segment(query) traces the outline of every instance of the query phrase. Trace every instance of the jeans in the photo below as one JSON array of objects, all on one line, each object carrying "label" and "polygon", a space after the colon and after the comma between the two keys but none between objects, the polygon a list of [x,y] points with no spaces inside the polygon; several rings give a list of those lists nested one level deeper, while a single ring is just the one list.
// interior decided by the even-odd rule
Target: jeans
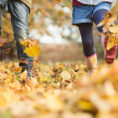
[{"label": "jeans", "polygon": [[74,6],[73,8],[73,12],[72,17],[73,15],[72,23],[73,25],[77,25],[83,23],[92,23],[94,21],[94,17],[93,17],[96,12],[102,9],[109,11],[110,11],[111,7],[111,4],[108,2],[102,2],[97,5],[86,5]]},{"label": "jeans", "polygon": [[11,21],[14,33],[15,41],[16,39],[16,44],[18,59],[25,59],[30,62],[29,63],[28,65],[23,63],[18,64],[23,67],[24,67],[24,69],[32,68],[33,58],[29,56],[25,53],[24,52],[24,48],[25,50],[24,46],[21,45],[20,40],[28,39],[29,38],[28,23],[28,18],[30,10],[29,7],[28,8],[25,4],[18,0],[9,0],[8,3],[8,10],[11,16]]}]

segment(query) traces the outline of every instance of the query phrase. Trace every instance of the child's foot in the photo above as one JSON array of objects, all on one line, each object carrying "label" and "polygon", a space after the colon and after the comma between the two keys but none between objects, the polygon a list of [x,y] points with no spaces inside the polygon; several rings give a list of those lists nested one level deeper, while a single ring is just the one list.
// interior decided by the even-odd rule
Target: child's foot
[{"label": "child's foot", "polygon": [[92,73],[94,73],[97,69],[97,57],[95,53],[94,55],[92,55],[88,57],[85,58],[87,63],[87,66],[89,70],[89,74],[92,75]]},{"label": "child's foot", "polygon": [[[105,55],[105,59],[106,63],[111,64],[114,62],[116,56],[117,50],[117,46],[115,46],[109,50],[106,50]],[[107,44],[108,40],[106,38],[104,42],[105,48],[106,49]]]},{"label": "child's foot", "polygon": [[97,71],[97,68],[93,69],[89,69],[89,74],[90,76]]},{"label": "child's foot", "polygon": [[27,73],[27,78],[29,79],[33,77],[34,79],[34,74],[33,70],[28,70]]},{"label": "child's foot", "polygon": [[19,63],[19,66],[23,68],[22,69],[21,73],[25,71],[26,69],[27,73],[27,78],[29,79],[33,77],[34,77],[33,66],[33,61],[29,61],[29,64],[21,63]]}]

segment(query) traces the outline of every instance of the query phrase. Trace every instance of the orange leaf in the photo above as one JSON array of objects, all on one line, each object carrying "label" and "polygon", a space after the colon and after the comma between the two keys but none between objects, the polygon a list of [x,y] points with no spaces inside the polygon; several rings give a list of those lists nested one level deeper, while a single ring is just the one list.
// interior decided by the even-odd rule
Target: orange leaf
[{"label": "orange leaf", "polygon": [[16,67],[18,68],[13,68],[13,70],[16,74],[17,73],[22,71],[22,68],[20,67]]},{"label": "orange leaf", "polygon": [[7,48],[5,51],[6,56],[7,55],[11,52],[11,48]]}]

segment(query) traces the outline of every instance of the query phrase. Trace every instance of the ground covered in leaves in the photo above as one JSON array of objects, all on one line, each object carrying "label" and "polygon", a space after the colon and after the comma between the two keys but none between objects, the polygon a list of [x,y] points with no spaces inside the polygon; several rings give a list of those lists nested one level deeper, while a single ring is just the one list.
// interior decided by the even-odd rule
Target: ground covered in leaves
[{"label": "ground covered in leaves", "polygon": [[18,67],[18,62],[1,62],[0,65],[0,118],[118,118],[118,61],[113,65],[109,66],[105,64],[100,64],[97,72],[96,72],[90,77],[86,68],[85,64],[79,63],[70,62],[62,63],[54,63],[44,64],[37,62],[34,63],[35,78],[30,79],[32,80],[27,80],[26,77],[27,72],[20,74],[21,68]]}]

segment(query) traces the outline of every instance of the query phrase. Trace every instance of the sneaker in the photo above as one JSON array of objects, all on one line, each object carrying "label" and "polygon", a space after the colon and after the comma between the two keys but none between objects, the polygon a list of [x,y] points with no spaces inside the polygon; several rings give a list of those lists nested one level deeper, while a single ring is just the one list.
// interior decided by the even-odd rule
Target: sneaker
[{"label": "sneaker", "polygon": [[27,78],[30,79],[32,77],[34,77],[33,66],[32,62],[31,64],[27,64],[21,63],[18,65],[23,68],[22,69],[21,73],[25,71],[26,69],[27,73]]},{"label": "sneaker", "polygon": [[33,78],[34,78],[34,74],[33,70],[27,70],[27,77],[28,79]]},{"label": "sneaker", "polygon": [[[106,50],[105,59],[106,63],[111,64],[114,62],[116,56],[117,50],[117,46],[115,46],[109,50]],[[105,48],[106,49],[107,44],[108,40],[106,38],[104,42]]]}]

